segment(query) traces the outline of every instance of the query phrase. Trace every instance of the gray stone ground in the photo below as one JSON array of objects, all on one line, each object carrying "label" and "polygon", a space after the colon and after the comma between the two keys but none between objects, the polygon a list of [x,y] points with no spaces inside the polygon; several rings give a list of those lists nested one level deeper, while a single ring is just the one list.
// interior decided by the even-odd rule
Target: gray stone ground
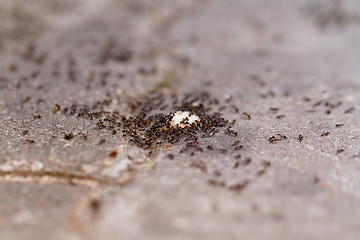
[{"label": "gray stone ground", "polygon": [[[360,239],[360,234],[360,10],[360,1],[266,0],[229,0],[141,1],[1,0],[0,8],[0,239],[110,239]],[[193,155],[179,152],[185,143],[163,146],[152,155],[128,142],[121,134],[114,135],[106,129],[96,129],[96,121],[51,111],[55,105],[91,104],[108,99],[110,103],[104,108],[130,116],[128,99],[137,99],[155,91],[167,95],[206,92],[220,101],[219,110],[227,120],[237,120],[234,128],[239,134],[234,138],[221,131],[214,137],[200,140],[200,146],[213,145],[214,151],[197,152]],[[244,147],[236,152],[230,144],[237,139]],[[269,137],[283,134],[288,138],[270,143]],[[74,133],[74,138],[67,140],[63,136]],[[170,153],[176,155],[172,161],[166,156]],[[119,155],[109,157],[115,149]],[[250,121],[243,111],[251,115]],[[232,108],[238,106],[239,114]]]}]

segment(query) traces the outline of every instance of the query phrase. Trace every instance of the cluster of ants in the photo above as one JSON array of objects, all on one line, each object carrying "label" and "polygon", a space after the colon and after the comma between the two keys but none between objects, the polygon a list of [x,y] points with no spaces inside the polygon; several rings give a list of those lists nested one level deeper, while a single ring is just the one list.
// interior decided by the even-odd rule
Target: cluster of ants
[{"label": "cluster of ants", "polygon": [[[96,128],[101,129],[108,129],[114,134],[121,134],[125,139],[143,149],[150,150],[157,148],[166,144],[174,144],[180,141],[186,141],[186,146],[179,152],[185,152],[204,151],[198,144],[199,138],[206,138],[211,137],[218,133],[220,128],[225,128],[224,133],[234,137],[238,136],[238,133],[232,129],[235,123],[235,119],[231,122],[225,120],[219,112],[211,112],[211,105],[218,105],[219,101],[214,98],[210,98],[208,93],[202,93],[195,96],[189,94],[180,100],[178,96],[172,96],[169,104],[169,99],[163,94],[155,94],[136,99],[128,102],[128,107],[133,114],[132,116],[125,117],[117,111],[105,111],[104,108],[110,104],[112,100],[106,100],[95,103],[92,107],[81,105],[62,106],[57,103],[53,109],[54,113],[59,112],[96,121]],[[174,125],[171,122],[175,115],[178,111],[183,112],[188,112],[192,115],[197,116],[197,121],[189,124],[188,118],[183,119],[182,123],[182,127]],[[237,151],[243,146],[235,146]],[[207,146],[207,149],[212,149],[212,146]]]}]

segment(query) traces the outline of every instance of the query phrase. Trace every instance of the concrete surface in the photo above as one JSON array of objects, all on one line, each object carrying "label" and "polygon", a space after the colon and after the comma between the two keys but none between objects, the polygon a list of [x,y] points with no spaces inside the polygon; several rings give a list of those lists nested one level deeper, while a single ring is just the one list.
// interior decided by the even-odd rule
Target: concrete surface
[{"label": "concrete surface", "polygon": [[[360,78],[360,1],[258,0],[115,1],[70,1],[2,0],[0,7],[0,239],[222,239],[360,239]],[[134,117],[134,103],[149,103],[149,97],[160,93],[166,103],[172,101],[175,94],[180,98],[197,96],[202,92],[215,102],[207,112],[220,112],[227,121],[237,120],[232,128],[239,135],[231,137],[222,127],[214,136],[199,139],[198,145],[203,151],[184,151],[185,139],[173,144],[166,142],[151,150],[138,147],[122,134],[122,127],[115,133],[106,128],[100,129],[96,120],[78,116],[80,106],[89,105],[93,111],[118,111],[121,117]],[[167,115],[172,109],[155,107],[154,111]],[[71,114],[71,105],[78,106]],[[207,107],[211,103],[199,102]]]}]

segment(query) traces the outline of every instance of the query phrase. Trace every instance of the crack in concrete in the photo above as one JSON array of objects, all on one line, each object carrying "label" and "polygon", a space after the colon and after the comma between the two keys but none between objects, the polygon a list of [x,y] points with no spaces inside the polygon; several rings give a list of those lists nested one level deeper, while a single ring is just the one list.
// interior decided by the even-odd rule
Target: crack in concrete
[{"label": "crack in concrete", "polygon": [[43,171],[39,172],[25,171],[27,170],[21,171],[0,171],[0,183],[11,183],[9,182],[18,183],[35,183],[58,184],[67,184],[77,186],[85,186],[90,188],[94,188],[102,185],[109,186],[122,186],[128,183],[133,179],[134,175],[133,173],[129,171],[125,172],[123,176],[119,178],[110,178],[112,179],[98,178],[94,177],[85,175],[80,175],[73,173],[67,173],[51,171]]}]

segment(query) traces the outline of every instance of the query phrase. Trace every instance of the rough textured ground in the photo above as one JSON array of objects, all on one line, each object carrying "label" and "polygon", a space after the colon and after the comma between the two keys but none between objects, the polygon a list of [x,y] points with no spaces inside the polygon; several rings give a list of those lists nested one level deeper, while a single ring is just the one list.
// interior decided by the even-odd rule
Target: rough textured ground
[{"label": "rough textured ground", "polygon": [[[110,239],[359,239],[360,235],[360,30],[360,2],[354,1],[219,0],[155,1],[72,1],[23,1],[3,0],[0,6],[0,239]],[[134,118],[147,107],[153,109],[146,114],[170,114],[182,100],[195,106],[204,105],[208,114],[218,112],[231,125],[219,128],[217,134],[204,137],[201,132],[196,143],[182,137],[174,144],[161,139],[149,150],[133,143],[133,133],[124,131],[124,121]],[[104,119],[113,116],[110,122]]]}]

